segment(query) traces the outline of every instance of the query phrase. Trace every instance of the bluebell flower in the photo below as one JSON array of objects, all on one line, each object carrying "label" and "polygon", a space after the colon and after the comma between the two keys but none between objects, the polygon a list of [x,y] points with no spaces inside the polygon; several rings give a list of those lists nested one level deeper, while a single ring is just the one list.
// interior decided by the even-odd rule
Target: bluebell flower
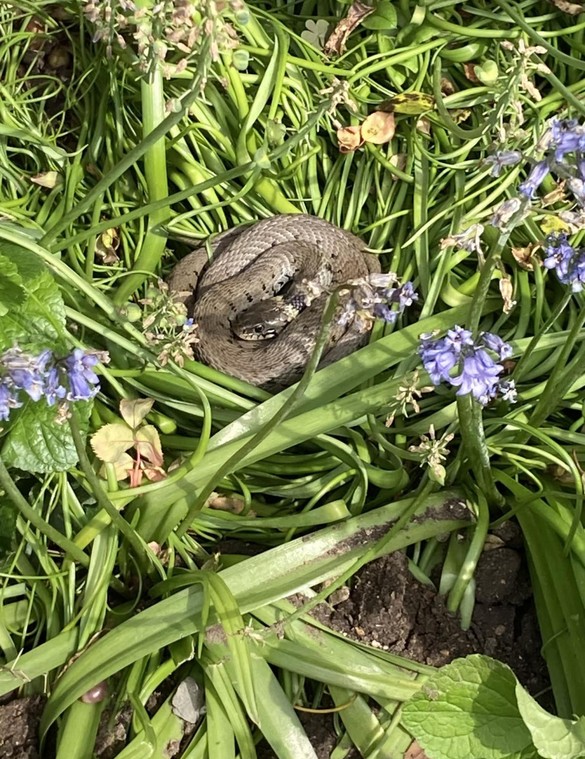
[{"label": "bluebell flower", "polygon": [[86,353],[81,349],[77,348],[63,362],[66,369],[70,390],[66,398],[71,401],[83,400],[87,400],[95,396],[99,389],[99,378],[92,369],[99,361],[98,355],[90,353]]},{"label": "bluebell flower", "polygon": [[530,203],[528,197],[524,196],[522,198],[514,197],[502,202],[495,211],[490,221],[491,225],[503,231],[507,231],[514,226],[527,215]]},{"label": "bluebell flower", "polygon": [[458,388],[457,395],[471,394],[481,405],[486,405],[502,389],[508,400],[513,398],[513,385],[501,383],[500,376],[504,368],[491,357],[490,352],[495,353],[499,360],[510,356],[512,352],[511,346],[492,333],[483,332],[476,341],[469,330],[456,326],[443,338],[437,339],[430,335],[421,335],[421,342],[419,352],[425,369],[428,373],[433,384],[438,385],[444,382]]},{"label": "bluebell flower", "polygon": [[553,119],[551,122],[551,142],[555,152],[554,153],[555,160],[562,161],[567,153],[581,152],[585,150],[585,127],[579,124],[576,119],[566,120]]},{"label": "bluebell flower", "polygon": [[573,292],[581,292],[585,287],[585,249],[576,249],[569,243],[565,234],[549,235],[546,240],[545,251],[545,258],[542,265],[547,269],[554,270],[561,284],[570,285]]},{"label": "bluebell flower", "polygon": [[456,351],[448,337],[439,340],[435,339],[433,335],[423,334],[421,340],[419,351],[425,370],[429,373],[431,380],[434,385],[439,385],[442,380],[449,381],[451,371],[459,361],[459,351]]},{"label": "bluebell flower", "polygon": [[25,352],[17,345],[0,355],[0,419],[6,421],[9,417],[11,409],[22,407],[22,393],[26,393],[35,403],[44,398],[50,407],[59,401],[86,400],[93,397],[99,390],[99,380],[93,369],[100,359],[98,355],[91,353],[86,354],[82,349],[75,349],[67,358],[57,360],[50,349],[45,350],[36,356]]},{"label": "bluebell flower", "polygon": [[550,172],[550,168],[547,161],[540,161],[534,165],[528,177],[524,182],[520,184],[518,189],[521,194],[528,198],[533,198],[536,191]]},{"label": "bluebell flower", "polygon": [[43,351],[39,356],[34,356],[24,353],[19,347],[15,346],[4,353],[1,360],[2,366],[6,374],[6,380],[16,388],[24,390],[36,403],[42,397],[44,389],[44,374],[47,364],[52,358],[52,353],[48,350]]},{"label": "bluebell flower", "polygon": [[4,421],[8,420],[11,409],[21,407],[22,403],[18,401],[18,397],[16,389],[10,386],[4,381],[0,383],[0,420]]},{"label": "bluebell flower", "polygon": [[61,384],[61,376],[57,367],[53,366],[46,374],[45,379],[44,392],[44,396],[49,406],[53,406],[57,400],[61,400],[64,399],[67,393],[67,389]]},{"label": "bluebell flower", "polygon": [[517,400],[517,392],[514,380],[500,380],[498,384],[498,394],[500,394],[503,400],[514,404]]},{"label": "bluebell flower", "polygon": [[375,316],[382,319],[390,324],[394,324],[399,316],[399,312],[391,310],[389,306],[382,303],[378,303],[374,305],[373,312]]},{"label": "bluebell flower", "polygon": [[486,348],[492,351],[498,355],[499,360],[503,360],[510,357],[512,354],[512,348],[509,344],[505,342],[497,335],[487,332],[483,332],[481,335],[481,339]]},{"label": "bluebell flower", "polygon": [[395,323],[399,315],[409,306],[419,298],[411,282],[406,282],[401,285],[397,285],[398,280],[394,273],[372,273],[367,277],[348,283],[353,286],[351,298],[345,302],[342,312],[337,319],[337,323],[341,326],[345,326],[357,318],[363,325],[364,330],[370,328],[374,317],[379,317],[391,324]]},{"label": "bluebell flower", "polygon": [[471,352],[464,356],[461,366],[460,374],[449,379],[450,384],[459,388],[456,395],[466,395],[470,393],[484,406],[496,395],[499,374],[503,371],[503,367],[495,362],[486,350],[474,346]]},{"label": "bluebell flower", "polygon": [[492,168],[490,174],[494,177],[499,177],[503,168],[515,165],[522,159],[522,152],[515,150],[511,150],[507,151],[498,151],[493,154],[486,157],[485,162],[487,164],[491,164]]},{"label": "bluebell flower", "polygon": [[398,300],[400,307],[401,311],[410,306],[416,301],[418,300],[418,295],[415,290],[413,285],[409,280],[399,288],[398,296]]}]

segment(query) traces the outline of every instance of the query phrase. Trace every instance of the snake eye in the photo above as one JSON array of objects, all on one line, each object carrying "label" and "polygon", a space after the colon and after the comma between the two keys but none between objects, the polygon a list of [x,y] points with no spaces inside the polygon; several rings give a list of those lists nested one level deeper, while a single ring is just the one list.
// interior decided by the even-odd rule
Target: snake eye
[{"label": "snake eye", "polygon": [[262,325],[258,325],[260,324],[256,325],[255,324],[254,330],[255,334],[261,334],[263,333],[263,329]]}]

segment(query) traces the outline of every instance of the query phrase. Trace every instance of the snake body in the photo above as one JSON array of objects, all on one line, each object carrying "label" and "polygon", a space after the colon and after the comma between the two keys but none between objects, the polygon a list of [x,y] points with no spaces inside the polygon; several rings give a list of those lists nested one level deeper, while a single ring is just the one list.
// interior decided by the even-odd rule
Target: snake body
[{"label": "snake body", "polygon": [[[301,214],[279,215],[216,235],[210,247],[213,256],[210,262],[205,247],[195,250],[180,261],[171,274],[169,284],[171,290],[189,292],[185,303],[198,326],[199,342],[196,347],[199,360],[220,371],[269,390],[277,390],[299,379],[311,355],[320,327],[328,293],[336,287],[380,270],[377,259],[366,252],[364,243],[355,236],[319,218]],[[246,317],[259,308],[273,312],[285,294],[294,291],[293,298],[308,290],[315,295],[274,337],[259,340],[241,339],[233,328],[238,322],[255,321]],[[368,335],[351,328],[351,323],[341,330],[333,328],[320,365],[329,364],[367,342]]]}]

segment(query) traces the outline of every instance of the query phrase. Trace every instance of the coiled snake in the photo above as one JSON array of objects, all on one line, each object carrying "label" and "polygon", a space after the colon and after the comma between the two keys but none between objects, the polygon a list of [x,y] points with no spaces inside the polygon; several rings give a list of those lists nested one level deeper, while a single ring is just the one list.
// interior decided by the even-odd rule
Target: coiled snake
[{"label": "coiled snake", "polygon": [[[279,215],[217,235],[210,244],[213,259],[209,262],[206,247],[199,248],[182,259],[173,270],[168,281],[171,290],[187,293],[186,304],[198,327],[197,357],[203,363],[232,376],[269,390],[277,390],[299,380],[311,355],[321,324],[328,293],[339,286],[379,271],[378,259],[366,252],[364,243],[353,235],[319,218],[303,214]],[[320,366],[331,363],[367,343],[368,333],[354,326],[349,318],[343,327],[333,324]]]}]

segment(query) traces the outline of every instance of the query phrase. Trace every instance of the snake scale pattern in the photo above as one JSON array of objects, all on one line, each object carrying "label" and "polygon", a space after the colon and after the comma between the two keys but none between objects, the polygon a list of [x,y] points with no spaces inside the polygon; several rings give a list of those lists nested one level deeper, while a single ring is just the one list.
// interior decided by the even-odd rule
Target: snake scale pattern
[{"label": "snake scale pattern", "polygon": [[[279,215],[218,234],[210,244],[211,260],[204,245],[181,260],[173,270],[168,281],[171,290],[187,293],[185,300],[189,313],[198,325],[197,359],[224,373],[272,391],[288,386],[300,378],[313,350],[320,327],[328,293],[337,286],[379,271],[378,259],[365,251],[365,245],[360,239],[322,219],[304,214]],[[287,289],[307,282],[317,295],[289,321],[279,333],[269,339],[243,339],[234,332],[234,322],[266,300],[277,303]],[[346,328],[332,330],[320,366],[324,366],[350,353],[367,342],[368,334],[352,329],[351,321]]]}]

